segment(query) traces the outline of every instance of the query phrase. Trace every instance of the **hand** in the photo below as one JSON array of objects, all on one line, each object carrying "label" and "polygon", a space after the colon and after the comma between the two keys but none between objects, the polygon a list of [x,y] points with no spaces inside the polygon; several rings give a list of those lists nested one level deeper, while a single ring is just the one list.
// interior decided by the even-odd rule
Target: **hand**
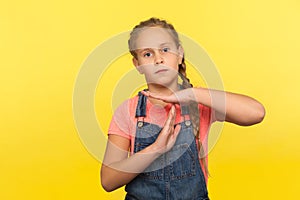
[{"label": "hand", "polygon": [[155,142],[152,144],[153,150],[159,153],[160,154],[162,154],[168,151],[173,147],[175,143],[180,130],[180,125],[178,125],[174,128],[175,117],[176,117],[175,107],[173,104],[169,112],[168,117],[164,125],[164,126]]},{"label": "hand", "polygon": [[148,97],[151,97],[156,99],[161,100],[168,103],[182,104],[186,104],[192,101],[195,101],[196,103],[196,96],[195,96],[193,88],[189,88],[175,92],[170,95],[165,95],[157,93],[153,93],[148,91],[142,91],[142,95],[143,94]]}]

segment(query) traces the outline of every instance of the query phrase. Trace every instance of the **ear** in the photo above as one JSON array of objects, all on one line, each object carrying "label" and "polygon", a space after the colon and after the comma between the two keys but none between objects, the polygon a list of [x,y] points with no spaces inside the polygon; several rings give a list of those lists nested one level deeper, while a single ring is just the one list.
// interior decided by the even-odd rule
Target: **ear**
[{"label": "ear", "polygon": [[182,64],[183,57],[184,53],[184,50],[182,46],[179,46],[178,49],[178,64]]},{"label": "ear", "polygon": [[143,70],[142,69],[139,65],[138,60],[134,57],[133,56],[132,61],[133,63],[136,68],[139,72],[141,74],[143,74]]}]

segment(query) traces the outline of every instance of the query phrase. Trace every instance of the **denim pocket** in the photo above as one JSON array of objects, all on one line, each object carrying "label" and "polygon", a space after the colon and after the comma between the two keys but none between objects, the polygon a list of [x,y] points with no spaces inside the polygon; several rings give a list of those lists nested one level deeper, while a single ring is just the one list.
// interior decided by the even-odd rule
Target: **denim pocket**
[{"label": "denim pocket", "polygon": [[179,144],[174,146],[167,154],[167,160],[169,164],[170,162],[170,173],[171,179],[182,179],[188,177],[195,176],[196,174],[196,163],[197,159],[195,155],[188,144],[186,143],[182,143],[184,144]]}]

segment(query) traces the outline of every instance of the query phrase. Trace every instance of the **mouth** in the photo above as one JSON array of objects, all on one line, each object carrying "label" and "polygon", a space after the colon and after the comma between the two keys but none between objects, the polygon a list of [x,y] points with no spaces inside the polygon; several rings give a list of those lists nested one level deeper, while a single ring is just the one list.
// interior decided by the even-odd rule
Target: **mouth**
[{"label": "mouth", "polygon": [[156,71],[155,74],[162,73],[168,71],[168,69],[160,69]]}]

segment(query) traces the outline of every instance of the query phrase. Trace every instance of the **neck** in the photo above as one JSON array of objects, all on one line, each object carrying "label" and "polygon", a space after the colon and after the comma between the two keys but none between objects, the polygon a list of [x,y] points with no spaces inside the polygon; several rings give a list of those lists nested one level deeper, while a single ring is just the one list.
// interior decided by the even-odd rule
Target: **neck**
[{"label": "neck", "polygon": [[[148,88],[150,92],[159,94],[168,96],[179,90],[178,88],[178,84],[179,83],[175,82],[173,84],[168,86],[168,87],[162,85],[154,84],[148,84]],[[149,99],[151,103],[156,104],[160,104],[158,105],[164,106],[168,104],[168,103],[150,97]]]}]

